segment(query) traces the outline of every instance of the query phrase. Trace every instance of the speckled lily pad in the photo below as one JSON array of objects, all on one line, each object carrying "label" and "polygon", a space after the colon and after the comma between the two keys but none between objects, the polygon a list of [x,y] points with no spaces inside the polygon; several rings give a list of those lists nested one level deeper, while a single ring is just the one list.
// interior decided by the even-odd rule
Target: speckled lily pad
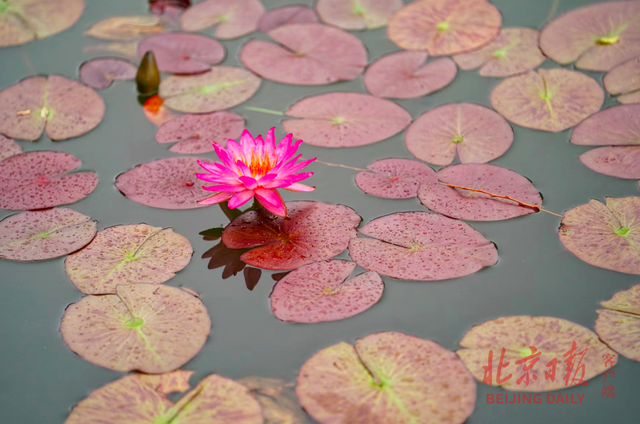
[{"label": "speckled lily pad", "polygon": [[399,9],[403,6],[403,0],[317,0],[315,8],[321,20],[325,23],[349,30],[359,30],[380,28],[386,25],[390,17]]},{"label": "speckled lily pad", "polygon": [[83,63],[80,67],[79,72],[79,78],[86,84],[97,90],[105,89],[111,85],[114,80],[132,80],[136,77],[137,68],[135,64],[127,60],[118,58],[95,58]]},{"label": "speckled lily pad", "polygon": [[313,10],[307,6],[301,5],[291,5],[270,10],[261,17],[258,28],[261,32],[268,32],[281,26],[293,24],[308,23],[313,23],[318,22],[318,18]]},{"label": "speckled lily pad", "polygon": [[157,284],[163,283],[174,277],[175,273],[185,268],[190,261],[193,250],[188,239],[169,228],[165,229],[144,224],[133,224],[110,227],[100,231],[88,246],[76,253],[69,255],[65,261],[65,269],[73,284],[85,294],[114,294],[118,284],[150,283]]},{"label": "speckled lily pad", "polygon": [[159,71],[181,74],[193,74],[208,71],[212,66],[222,61],[225,56],[225,47],[217,41],[204,35],[174,32],[149,36],[139,43],[138,48],[139,57],[143,57],[147,51],[153,51]]},{"label": "speckled lily pad", "polygon": [[363,191],[368,194],[383,198],[398,199],[414,198],[417,195],[418,189],[422,183],[431,182],[437,182],[436,174],[429,166],[421,162],[408,159],[396,158],[377,160],[366,167],[372,172],[359,172],[355,178],[356,185]]},{"label": "speckled lily pad", "polygon": [[265,8],[260,0],[206,0],[190,6],[182,15],[180,20],[182,28],[187,31],[200,31],[216,25],[214,36],[219,39],[234,39],[248,34],[256,30],[259,22],[265,11]]},{"label": "speckled lily pad", "polygon": [[601,305],[608,309],[598,310],[598,317],[595,324],[595,330],[599,337],[610,347],[620,354],[634,361],[640,361],[640,285],[635,285],[630,289],[616,293],[610,300],[601,302]]},{"label": "speckled lily pad", "polygon": [[22,149],[19,144],[12,139],[4,136],[0,134],[0,162],[5,159],[9,157],[17,154],[22,153]]},{"label": "speckled lily pad", "polygon": [[603,83],[607,92],[612,95],[621,95],[616,99],[621,103],[640,103],[640,57],[638,57],[627,61],[611,69],[603,78]]}]

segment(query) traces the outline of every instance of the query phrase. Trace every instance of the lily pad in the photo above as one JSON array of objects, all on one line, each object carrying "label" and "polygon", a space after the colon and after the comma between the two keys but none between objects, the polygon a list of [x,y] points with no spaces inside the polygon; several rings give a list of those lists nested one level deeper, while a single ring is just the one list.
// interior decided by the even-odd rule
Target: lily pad
[{"label": "lily pad", "polygon": [[459,160],[463,163],[485,163],[502,156],[511,146],[513,139],[513,130],[501,115],[486,107],[468,103],[442,105],[433,109],[417,118],[409,127],[405,135],[405,144],[410,153],[418,159],[436,165],[445,166],[452,163],[457,152]]},{"label": "lily pad", "polygon": [[114,294],[99,296],[87,296],[67,308],[62,319],[60,330],[63,339],[70,349],[87,361],[103,367],[122,372],[137,370],[147,373],[161,373],[175,370],[193,358],[201,349],[209,334],[211,323],[205,307],[198,298],[187,292],[175,287],[151,284],[117,285]]},{"label": "lily pad", "polygon": [[430,281],[442,280],[460,277],[474,273],[487,266],[494,265],[499,260],[496,246],[467,224],[436,214],[424,212],[407,212],[389,215],[375,219],[359,229],[359,233],[373,238],[355,238],[350,241],[349,248],[351,258],[364,269],[377,272],[382,275],[405,280]]},{"label": "lily pad", "polygon": [[575,62],[576,68],[593,71],[607,71],[619,64],[640,54],[640,3],[633,1],[611,1],[591,5],[572,10],[549,22],[541,31],[539,43],[540,47],[546,56],[563,65]]},{"label": "lily pad", "polygon": [[601,302],[601,305],[608,309],[598,310],[598,317],[595,324],[595,330],[598,335],[607,345],[620,354],[634,361],[640,361],[640,285],[635,285],[630,289],[616,293],[610,300]]},{"label": "lily pad", "polygon": [[474,69],[481,67],[479,74],[486,77],[507,77],[533,70],[546,59],[538,46],[539,32],[534,29],[522,27],[501,28],[499,36],[489,44],[475,51],[454,56],[453,60],[464,70]]},{"label": "lily pad", "polygon": [[417,161],[407,159],[395,158],[377,160],[366,167],[373,172],[359,172],[355,178],[356,185],[365,193],[379,197],[394,199],[400,199],[415,198],[419,188],[422,183],[431,182],[437,182],[436,174],[429,166]]},{"label": "lily pad", "polygon": [[359,30],[380,28],[385,26],[393,14],[403,6],[403,0],[317,0],[315,8],[321,20],[325,23],[349,30]]},{"label": "lily pad", "polygon": [[59,33],[69,28],[78,21],[84,10],[85,5],[84,0],[1,0],[0,5],[0,47],[14,46],[40,39]]},{"label": "lily pad", "polygon": [[393,15],[388,24],[387,31],[388,37],[401,48],[407,50],[426,50],[433,56],[459,54],[477,49],[489,43],[498,36],[502,20],[501,14],[495,6],[485,0],[424,0],[409,3]]},{"label": "lily pad", "polygon": [[83,63],[80,67],[79,72],[79,77],[81,81],[93,88],[99,90],[104,89],[110,86],[114,80],[132,80],[136,78],[137,66],[128,60],[117,58],[96,58]]},{"label": "lily pad", "polygon": [[625,179],[640,179],[640,146],[613,146],[611,147],[604,147],[591,150],[579,156],[580,161],[586,166],[592,170],[602,174]]},{"label": "lily pad", "polygon": [[407,111],[393,102],[360,93],[336,92],[308,97],[297,102],[286,111],[287,116],[304,119],[284,120],[282,124],[285,133],[293,133],[294,137],[302,140],[309,145],[334,148],[363,146],[384,140],[400,132],[410,124],[412,118]]},{"label": "lily pad", "polygon": [[224,46],[212,38],[199,34],[173,32],[149,36],[138,44],[138,55],[142,58],[147,51],[153,51],[159,70],[163,72],[182,74],[193,74],[208,71],[212,65],[221,62],[226,54]]},{"label": "lily pad", "polygon": [[228,225],[223,232],[222,241],[229,249],[252,249],[241,256],[242,261],[254,267],[273,270],[283,270],[296,269],[306,264],[329,259],[343,252],[347,247],[350,239],[356,236],[356,228],[362,219],[349,207],[308,201],[297,201],[286,203],[288,213],[286,218],[278,217],[261,208],[257,211],[246,212]]},{"label": "lily pad", "polygon": [[[627,61],[613,68],[604,76],[603,81],[604,86],[607,92],[612,95],[621,95],[617,100],[621,103],[631,103],[640,102],[640,57],[638,57]],[[625,101],[625,99],[632,99],[635,98],[635,101]]]},{"label": "lily pad", "polygon": [[[462,348],[456,352],[468,369],[478,381],[483,381],[486,376],[484,367],[488,367],[490,351],[492,349],[491,384],[512,391],[541,392],[562,389],[579,383],[579,379],[587,381],[606,371],[603,355],[613,353],[591,330],[569,321],[553,317],[509,316],[488,321],[474,327],[459,341]],[[574,365],[568,380],[563,380],[567,374],[567,361],[571,358],[563,355],[571,350],[574,341],[576,345]],[[538,361],[528,360],[519,364],[515,363],[537,352],[541,352]],[[497,382],[498,370],[503,347],[505,350],[500,378],[507,381]],[[545,374],[550,374],[553,365],[545,366],[555,360],[556,367],[555,377],[549,380]],[[528,380],[518,380],[526,374],[523,367],[532,365]],[[586,349],[586,353],[582,356],[581,352]]]},{"label": "lily pad", "polygon": [[625,94],[617,97],[616,99],[619,103],[623,104],[627,104],[640,103],[640,90],[634,92]]},{"label": "lily pad", "polygon": [[0,209],[17,210],[25,210],[44,209],[76,202],[88,196],[95,188],[98,182],[98,176],[93,172],[83,172],[69,173],[81,166],[82,162],[74,156],[68,153],[51,151],[32,151],[11,156],[0,162]]},{"label": "lily pad", "polygon": [[4,136],[0,134],[0,161],[1,161],[9,157],[17,154],[22,153],[22,149],[19,144],[12,139]]},{"label": "lily pad", "polygon": [[[482,193],[449,187],[436,181],[422,184],[418,192],[418,197],[423,205],[433,211],[452,218],[473,221],[494,221],[508,219],[537,212],[534,208],[522,206],[510,200],[492,197]],[[542,197],[538,191],[528,179],[511,170],[487,164],[460,164],[441,169],[437,174],[437,178],[445,183],[482,190],[498,195],[509,196],[527,204],[540,207],[542,203]]]},{"label": "lily pad", "polygon": [[494,88],[491,95],[491,102],[495,110],[511,122],[523,127],[553,132],[559,132],[574,126],[600,109],[604,100],[604,94],[598,83],[592,78],[582,73],[563,69],[541,69],[506,79]]},{"label": "lily pad", "polygon": [[356,340],[355,346],[342,342],[323,349],[306,361],[299,372],[296,393],[302,406],[314,419],[323,424],[359,424],[380,423],[397,424],[422,423],[463,424],[475,408],[477,386],[469,372],[455,354],[432,341],[396,332],[379,332]]},{"label": "lily pad", "polygon": [[640,197],[631,197],[619,198],[606,197],[606,205],[594,199],[586,204],[578,206],[565,212],[559,231],[559,238],[566,249],[580,259],[594,266],[624,273],[640,275],[640,252],[636,249],[640,242]]},{"label": "lily pad", "polygon": [[50,75],[49,77],[41,76],[28,77],[18,83],[6,88],[0,92],[0,133],[9,137],[34,141],[40,138],[44,130],[52,140],[62,140],[80,136],[92,130],[102,121],[105,111],[105,104],[101,97],[94,90],[78,81],[68,79],[58,75]]},{"label": "lily pad", "polygon": [[199,384],[174,404],[166,395],[176,392],[183,392],[189,389],[189,379],[193,371],[179,370],[159,375],[131,374],[121,378],[94,391],[74,407],[64,424],[101,424],[106,422],[113,423],[169,423],[194,424],[208,423],[223,424],[263,424],[263,418],[259,404],[251,395],[246,387],[232,380],[213,374],[201,380]]},{"label": "lily pad", "polygon": [[313,323],[342,320],[356,315],[368,309],[379,301],[383,293],[384,283],[378,274],[374,272],[363,273],[347,281],[347,279],[356,267],[354,262],[339,260],[331,260],[308,264],[298,268],[276,283],[270,296],[272,312],[279,320],[288,322]]},{"label": "lily pad", "polygon": [[170,149],[173,153],[188,154],[200,154],[214,151],[213,142],[225,147],[228,139],[235,139],[239,137],[245,127],[245,119],[239,115],[229,112],[215,112],[215,113],[196,115],[185,115],[177,117],[163,124],[156,133],[156,141],[162,144],[176,142]]},{"label": "lily pad", "polygon": [[115,185],[126,197],[133,201],[147,206],[164,209],[193,209],[209,206],[196,203],[209,195],[196,180],[196,173],[200,172],[201,168],[197,161],[208,163],[213,163],[212,159],[193,157],[177,157],[157,160],[139,165],[132,169],[121,174],[116,178]]},{"label": "lily pad", "polygon": [[264,14],[260,20],[258,28],[261,32],[268,32],[281,26],[293,24],[314,23],[318,22],[318,18],[313,10],[307,6],[301,5],[291,5],[273,9]]},{"label": "lily pad", "polygon": [[260,0],[205,0],[190,7],[183,13],[180,20],[182,28],[186,31],[200,31],[216,25],[214,36],[219,39],[232,39],[244,36],[256,30],[261,19],[265,12],[265,8]]},{"label": "lily pad", "polygon": [[164,104],[170,108],[181,112],[192,113],[207,113],[227,109],[240,104],[252,97],[260,86],[262,80],[251,73],[241,68],[225,66],[216,66],[207,72],[195,75],[185,76],[171,76],[163,80],[160,85],[159,92],[160,97],[164,99]]},{"label": "lily pad", "polygon": [[148,36],[160,33],[166,30],[159,16],[141,15],[131,15],[129,16],[113,16],[98,22],[90,26],[83,35],[103,40],[118,41],[136,41]]},{"label": "lily pad", "polygon": [[16,261],[34,261],[50,259],[66,255],[75,251],[85,246],[92,240],[96,233],[96,221],[90,221],[89,217],[67,208],[59,208],[42,211],[26,212],[12,215],[0,221],[0,258]]},{"label": "lily pad", "polygon": [[299,405],[293,388],[294,384],[283,380],[253,376],[243,378],[237,381],[249,389],[250,393],[256,398],[261,405],[265,420],[264,424],[311,424],[306,415]]},{"label": "lily pad", "polygon": [[112,294],[116,292],[116,286],[123,284],[152,283],[161,284],[174,277],[175,273],[185,268],[190,261],[193,250],[188,239],[169,228],[165,229],[144,224],[112,226],[100,231],[89,245],[76,253],[69,255],[65,261],[65,270],[74,285],[85,294]]},{"label": "lily pad", "polygon": [[369,66],[364,76],[364,81],[368,91],[374,95],[380,97],[404,99],[421,97],[444,88],[454,80],[457,73],[457,67],[451,58],[441,58],[426,64],[427,52],[397,52],[382,57]]},{"label": "lily pad", "polygon": [[367,64],[367,50],[359,39],[343,30],[316,23],[283,25],[268,32],[269,36],[280,45],[261,40],[251,40],[242,47],[240,59],[247,68],[264,78],[286,84],[309,85],[323,85],[339,81],[352,80],[360,75]]}]

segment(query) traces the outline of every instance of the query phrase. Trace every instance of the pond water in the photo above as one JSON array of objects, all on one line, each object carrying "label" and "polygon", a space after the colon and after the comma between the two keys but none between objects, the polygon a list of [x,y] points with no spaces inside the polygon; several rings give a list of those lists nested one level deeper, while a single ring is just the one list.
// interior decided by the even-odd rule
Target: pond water
[{"label": "pond water", "polygon": [[[221,268],[209,270],[202,255],[219,241],[206,241],[197,233],[212,227],[223,226],[229,221],[218,207],[179,211],[153,209],[128,200],[113,186],[116,176],[140,163],[175,155],[153,140],[156,127],[146,120],[136,98],[134,82],[119,82],[101,92],[107,106],[106,118],[95,130],[79,138],[54,143],[45,137],[34,143],[19,142],[25,151],[52,150],[71,152],[83,161],[82,170],[96,171],[100,181],[95,192],[70,207],[97,220],[99,229],[115,225],[145,222],[155,226],[170,227],[190,240],[195,250],[191,263],[167,284],[188,287],[199,292],[213,323],[211,335],[201,352],[182,368],[195,371],[192,384],[213,372],[235,379],[253,375],[294,381],[300,366],[317,351],[340,341],[351,341],[377,331],[399,331],[436,341],[447,349],[456,350],[460,339],[472,326],[500,316],[519,315],[556,316],[593,328],[600,302],[638,282],[638,277],[590,266],[564,250],[557,237],[560,218],[540,213],[505,221],[470,224],[499,247],[500,262],[467,277],[438,282],[408,282],[385,278],[386,288],[382,300],[368,311],[344,321],[307,325],[283,323],[272,316],[268,298],[274,283],[267,270],[253,291],[247,290],[242,273],[223,280]],[[89,393],[123,375],[94,365],[73,354],[62,341],[58,328],[66,306],[83,297],[64,273],[63,258],[35,263],[0,262],[0,409],[3,422],[21,424],[62,424],[73,405]],[[511,169],[531,179],[544,196],[545,208],[558,213],[594,199],[638,195],[637,181],[617,179],[592,172],[576,159],[586,148],[568,144],[570,131],[547,133],[514,126],[515,136],[511,150],[491,164]],[[564,390],[563,394],[586,394],[581,405],[498,405],[486,403],[486,394],[504,392],[478,383],[478,405],[467,423],[588,423],[637,421],[639,365],[621,357],[615,369],[615,399],[602,397],[603,374],[591,380],[588,385]],[[0,85],[1,89],[28,75],[56,73],[76,78],[79,65],[89,57],[82,48],[91,42],[81,34],[92,23],[110,16],[147,13],[145,0],[89,1],[82,19],[69,30],[44,40],[0,51]],[[396,212],[426,210],[417,199],[387,200],[363,194],[354,184],[355,171],[314,164],[309,169],[317,174],[307,181],[318,188],[312,193],[283,193],[285,200],[307,199],[351,206],[365,221]],[[304,96],[334,91],[366,92],[361,76],[353,81],[314,87],[288,86],[265,80],[254,98],[231,110],[243,115],[252,134],[264,133],[274,125],[281,138],[280,117],[246,110],[247,105],[283,111]],[[427,97],[397,101],[415,118],[435,106],[452,102],[471,102],[490,106],[489,94],[500,79],[481,78],[476,71],[460,71],[452,85]],[[303,156],[363,168],[375,160],[390,157],[412,158],[400,134],[380,143],[353,149],[325,149],[302,145]],[[586,0],[493,0],[504,16],[503,26],[541,27],[551,12],[557,14],[593,2]],[[388,40],[384,29],[355,33],[369,49],[369,62],[398,48]],[[264,34],[256,34],[223,43],[229,52],[223,64],[239,65],[238,50],[250,37],[268,39]],[[263,0],[267,8],[310,1]],[[0,219],[14,213],[0,210]],[[608,96],[604,107],[616,103]],[[542,67],[558,66],[547,60]],[[601,82],[602,74],[590,74]],[[347,251],[338,257],[349,259]]]}]

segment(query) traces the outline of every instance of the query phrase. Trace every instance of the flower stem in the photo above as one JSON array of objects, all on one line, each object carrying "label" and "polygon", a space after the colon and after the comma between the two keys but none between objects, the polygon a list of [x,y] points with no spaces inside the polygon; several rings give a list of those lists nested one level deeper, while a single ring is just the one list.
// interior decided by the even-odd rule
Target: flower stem
[{"label": "flower stem", "polygon": [[269,114],[284,116],[284,112],[269,109],[256,107],[248,106],[245,107],[246,111],[247,110]]},{"label": "flower stem", "polygon": [[243,213],[244,212],[239,209],[230,209],[228,206],[228,201],[223,202],[219,203],[219,205],[221,209],[227,218],[231,221],[232,221],[239,216],[243,214]]}]

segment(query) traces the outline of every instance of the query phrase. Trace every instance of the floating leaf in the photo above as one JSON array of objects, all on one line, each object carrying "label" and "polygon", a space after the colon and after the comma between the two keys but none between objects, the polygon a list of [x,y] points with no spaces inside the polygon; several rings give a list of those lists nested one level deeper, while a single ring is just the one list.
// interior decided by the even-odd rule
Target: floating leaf
[{"label": "floating leaf", "polygon": [[178,111],[189,113],[207,113],[227,109],[242,103],[254,95],[260,86],[262,80],[251,73],[241,68],[225,66],[217,66],[202,74],[187,76],[171,76],[161,82],[159,95],[165,100],[166,106]]},{"label": "floating leaf", "polygon": [[261,405],[265,420],[264,424],[311,424],[306,414],[302,410],[299,405],[293,388],[293,384],[282,380],[254,376],[241,379],[237,381],[248,388],[250,392],[258,401]]},{"label": "floating leaf", "polygon": [[604,76],[603,80],[604,86],[607,92],[612,95],[622,95],[616,99],[621,103],[635,103],[640,102],[640,57],[636,57],[613,68]]},{"label": "floating leaf", "polygon": [[361,219],[350,207],[307,201],[298,201],[286,203],[288,213],[286,218],[278,217],[261,208],[257,211],[246,212],[228,225],[223,232],[222,241],[229,249],[253,249],[240,256],[245,263],[255,267],[273,270],[283,270],[296,269],[307,264],[332,258],[346,249],[350,239],[356,236],[356,229]]},{"label": "floating leaf", "polygon": [[393,15],[389,21],[387,31],[389,38],[401,48],[407,50],[426,50],[432,55],[450,55],[462,53],[480,48],[495,39],[499,34],[502,18],[498,9],[486,0],[423,0],[409,3]]},{"label": "floating leaf", "polygon": [[143,111],[147,119],[155,125],[159,127],[170,120],[180,115],[172,111],[164,105],[164,100],[157,95],[155,95],[147,99],[146,99],[143,105]]},{"label": "floating leaf", "polygon": [[368,194],[383,198],[398,199],[415,198],[421,184],[427,182],[437,182],[434,171],[428,166],[420,162],[407,159],[392,158],[375,161],[366,167],[373,172],[359,172],[355,178],[356,185],[363,191]]},{"label": "floating leaf", "polygon": [[400,132],[410,124],[412,118],[407,111],[393,102],[360,93],[336,92],[308,97],[297,102],[286,111],[286,115],[304,119],[286,120],[282,122],[283,128],[286,133],[293,133],[294,137],[302,140],[309,145],[334,148],[363,146],[384,140]]},{"label": "floating leaf", "polygon": [[640,103],[640,90],[638,91],[637,91],[619,96],[616,99],[619,103],[626,104]]},{"label": "floating leaf", "polygon": [[576,68],[594,71],[608,71],[616,65],[640,54],[640,3],[633,1],[610,1],[591,5],[572,10],[549,22],[541,31],[539,42],[540,47],[546,56],[563,65],[575,62]]},{"label": "floating leaf", "polygon": [[94,90],[79,82],[57,75],[50,75],[49,77],[41,76],[28,77],[13,85],[6,88],[0,92],[0,133],[9,137],[28,140],[38,140],[44,131],[53,140],[62,140],[80,136],[92,130],[102,121],[105,111],[105,104],[101,97]]},{"label": "floating leaf", "polygon": [[[579,380],[571,382],[574,377],[587,381],[604,372],[607,368],[602,358],[604,354],[613,353],[591,330],[569,321],[553,317],[510,316],[487,321],[471,329],[460,342],[462,348],[456,352],[468,369],[478,381],[483,381],[491,350],[493,351],[491,368],[492,385],[514,391],[539,392],[557,390],[579,383]],[[564,379],[566,375],[569,355],[564,356],[572,347],[574,341],[576,345],[574,365],[566,385]],[[552,360],[556,361],[555,379],[547,378],[546,374],[550,374],[552,365],[546,366]],[[517,362],[537,352],[541,352],[537,361],[530,359],[516,365]],[[528,373],[530,379],[517,381],[526,374],[523,367],[532,365]],[[505,351],[503,361],[504,368],[497,374],[503,347]],[[506,381],[498,383],[496,378],[504,379],[511,375]],[[582,358],[581,351],[587,350]],[[535,352],[530,346],[536,347]]]},{"label": "floating leaf", "polygon": [[132,169],[121,174],[116,178],[115,185],[126,197],[133,201],[147,206],[165,209],[192,209],[209,206],[196,203],[209,195],[202,189],[202,185],[197,182],[196,175],[202,168],[198,165],[197,160],[208,163],[213,163],[209,158],[185,157],[176,157],[157,160],[139,165]]},{"label": "floating leaf", "polygon": [[4,136],[0,133],[0,161],[1,161],[9,157],[17,154],[22,153],[22,148],[12,139]]},{"label": "floating leaf", "polygon": [[503,155],[511,146],[513,139],[513,130],[503,117],[494,111],[483,106],[467,103],[443,105],[431,110],[417,118],[408,129],[405,135],[405,143],[410,153],[420,160],[436,165],[446,166],[452,163],[456,154],[462,163],[482,163],[491,161]]},{"label": "floating leaf", "polygon": [[350,1],[340,0],[318,0],[315,7],[320,19],[325,23],[349,30],[357,30],[372,29],[384,27],[393,14],[404,5],[402,0],[354,0]]},{"label": "floating leaf", "polygon": [[477,386],[471,375],[454,353],[431,341],[397,332],[379,332],[356,340],[355,346],[342,342],[321,350],[305,362],[299,372],[296,391],[300,404],[314,419],[323,424],[358,424],[381,423],[397,424],[420,423],[462,424],[470,416],[475,407]]},{"label": "floating leaf", "polygon": [[367,51],[359,39],[343,30],[315,23],[283,25],[268,32],[269,36],[280,45],[261,40],[251,40],[243,46],[240,55],[241,62],[249,69],[264,78],[286,84],[309,85],[322,85],[345,80],[353,80],[361,74],[367,64]]},{"label": "floating leaf", "polygon": [[118,58],[96,58],[85,62],[80,66],[79,73],[79,77],[81,81],[95,89],[99,90],[104,89],[110,86],[114,80],[132,80],[136,77],[137,68],[133,63],[127,60]]},{"label": "floating leaf", "polygon": [[44,209],[76,202],[88,196],[95,188],[98,182],[98,176],[92,172],[84,172],[68,173],[81,166],[82,162],[74,156],[68,153],[51,151],[34,151],[13,155],[0,162],[0,209],[17,210],[23,210]]},{"label": "floating leaf", "polygon": [[261,32],[268,32],[283,25],[295,24],[314,23],[318,22],[318,18],[313,10],[307,6],[301,5],[291,5],[273,9],[264,14],[260,20],[258,28]]},{"label": "floating leaf", "polygon": [[640,253],[637,248],[640,241],[640,197],[631,197],[619,198],[606,197],[606,205],[594,199],[583,205],[578,206],[565,212],[559,231],[559,238],[566,249],[578,258],[591,265],[624,273],[640,275]]},{"label": "floating leaf", "polygon": [[611,300],[601,302],[601,305],[607,309],[597,311],[598,315],[595,325],[595,330],[599,337],[610,347],[620,354],[632,360],[640,361],[640,285],[635,285],[631,289],[615,293]]},{"label": "floating leaf", "polygon": [[592,78],[582,73],[563,69],[541,69],[506,79],[493,89],[491,96],[491,102],[495,110],[511,122],[523,127],[553,132],[563,131],[577,124],[600,109],[604,100],[604,94],[598,83]]},{"label": "floating leaf", "polygon": [[272,312],[279,320],[288,322],[313,323],[342,320],[356,315],[368,309],[379,301],[383,293],[384,283],[378,274],[374,272],[363,273],[349,280],[346,280],[355,268],[356,264],[352,262],[340,260],[328,260],[309,264],[298,268],[276,283],[270,296]]},{"label": "floating leaf", "polygon": [[640,179],[640,146],[615,146],[613,147],[604,147],[591,150],[579,156],[580,161],[586,166],[591,169],[602,174],[625,179]]},{"label": "floating leaf", "polygon": [[125,41],[137,41],[147,36],[162,33],[165,29],[160,17],[156,16],[142,15],[134,15],[130,16],[113,16],[93,24],[83,35],[104,40]]},{"label": "floating leaf", "polygon": [[[521,206],[510,200],[492,197],[485,194],[450,187],[436,181],[422,184],[418,192],[418,197],[425,206],[433,211],[452,218],[473,221],[494,221],[508,219],[537,212],[533,208]],[[542,196],[528,179],[513,171],[496,166],[484,164],[460,164],[441,169],[437,174],[437,178],[444,183],[487,191],[497,195],[508,196],[531,205],[540,207],[542,203]]]},{"label": "floating leaf", "polygon": [[498,37],[486,46],[474,51],[454,56],[453,59],[464,71],[481,67],[479,74],[486,77],[507,77],[533,70],[543,62],[545,58],[538,46],[539,31],[530,28],[520,27],[513,27],[509,28],[502,28]]},{"label": "floating leaf", "polygon": [[69,28],[78,21],[84,10],[85,5],[84,0],[1,0],[0,5],[0,47],[15,46],[39,39],[45,38],[63,31]]},{"label": "floating leaf", "polygon": [[189,31],[200,31],[215,25],[217,25],[213,35],[219,39],[232,39],[244,36],[256,30],[259,22],[265,11],[265,8],[260,0],[205,0],[190,7],[181,15],[181,25],[184,30]]},{"label": "floating leaf", "polygon": [[153,51],[160,71],[181,74],[191,74],[203,72],[209,70],[213,64],[221,62],[225,56],[225,50],[224,46],[212,38],[199,34],[174,32],[170,33],[160,34],[145,38],[138,46],[138,53],[141,57],[148,51]]},{"label": "floating leaf", "polygon": [[169,228],[165,229],[144,224],[130,225],[109,227],[99,232],[90,244],[83,249],[67,257],[65,261],[65,269],[73,284],[85,294],[112,294],[116,292],[116,286],[123,284],[146,283],[161,284],[174,277],[175,273],[185,268],[190,261],[193,250],[188,239]]},{"label": "floating leaf", "polygon": [[174,404],[166,395],[175,392],[185,392],[189,387],[188,381],[193,371],[180,370],[160,375],[131,374],[121,378],[94,391],[74,407],[64,424],[88,424],[119,423],[165,423],[198,424],[202,423],[219,424],[263,424],[263,419],[259,404],[251,395],[246,387],[232,380],[214,374],[205,378],[191,391]]},{"label": "floating leaf", "polygon": [[425,64],[427,57],[427,52],[398,52],[384,56],[369,66],[364,76],[364,81],[368,91],[378,97],[397,98],[401,99],[421,97],[444,88],[453,81],[457,73],[457,68],[454,62],[449,58],[442,58]]},{"label": "floating leaf", "polygon": [[178,288],[151,284],[136,284],[115,286],[115,294],[96,296],[87,296],[67,308],[62,319],[60,330],[63,339],[70,349],[87,361],[103,367],[122,372],[137,370],[147,373],[161,373],[175,370],[190,360],[200,351],[209,334],[211,323],[205,307],[198,298]]},{"label": "floating leaf", "polygon": [[83,247],[91,241],[96,233],[96,221],[90,221],[89,217],[67,208],[60,208],[41,211],[25,212],[9,216],[0,222],[0,258],[18,261],[34,261],[50,259],[66,255]]},{"label": "floating leaf", "polygon": [[484,238],[481,234],[465,223],[436,214],[424,212],[395,213],[375,219],[359,229],[359,233],[373,238],[355,238],[350,241],[349,249],[352,259],[364,269],[397,279],[425,281],[443,280],[465,276],[497,263],[498,255],[495,245]]},{"label": "floating leaf", "polygon": [[161,144],[179,141],[169,149],[173,152],[183,154],[198,154],[214,151],[212,141],[224,147],[228,139],[235,139],[239,137],[245,127],[245,119],[239,115],[229,112],[217,112],[203,115],[183,115],[164,123],[158,130],[156,134],[156,141]]}]

